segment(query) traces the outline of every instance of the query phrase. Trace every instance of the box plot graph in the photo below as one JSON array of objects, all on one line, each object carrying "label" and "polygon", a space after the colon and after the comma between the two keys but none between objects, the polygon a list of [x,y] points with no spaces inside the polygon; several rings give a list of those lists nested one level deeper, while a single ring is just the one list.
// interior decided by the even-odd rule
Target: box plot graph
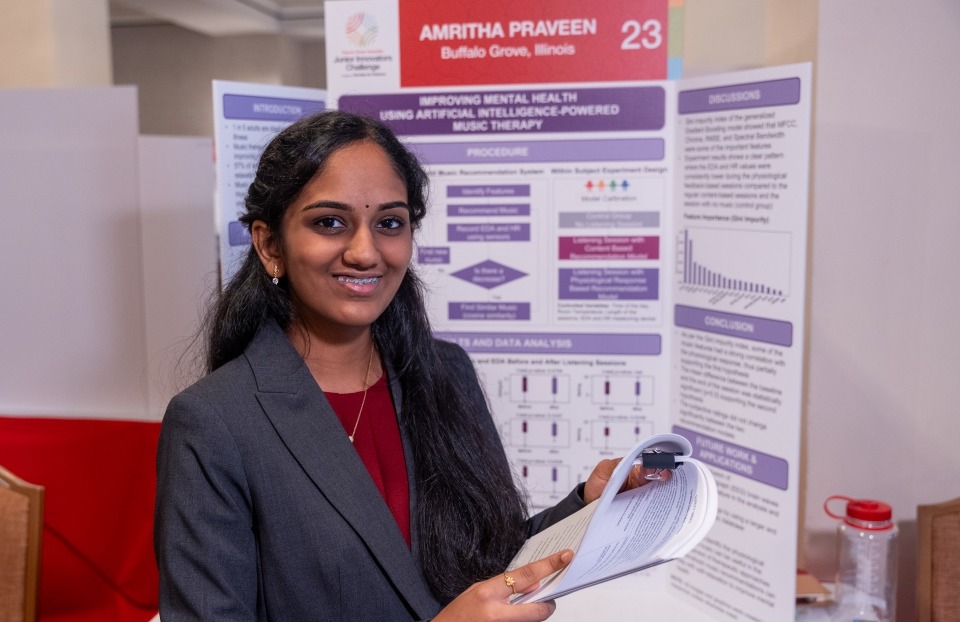
[{"label": "box plot graph", "polygon": [[570,468],[564,464],[523,463],[517,469],[521,485],[529,492],[567,494],[575,482],[571,480]]},{"label": "box plot graph", "polygon": [[628,450],[632,448],[641,440],[653,434],[653,424],[649,422],[613,421],[595,420],[590,423],[591,437],[591,447],[596,450]]},{"label": "box plot graph", "polygon": [[568,376],[561,374],[545,374],[511,374],[509,381],[511,401],[517,403],[538,403],[542,404],[561,403],[567,403],[570,399],[570,380]]},{"label": "box plot graph", "polygon": [[571,438],[569,421],[561,419],[546,419],[520,416],[509,420],[509,438],[511,446],[516,447],[543,448],[564,448],[569,447]]},{"label": "box plot graph", "polygon": [[649,405],[653,403],[653,377],[644,375],[617,376],[597,375],[590,378],[591,388],[591,403],[599,405]]}]

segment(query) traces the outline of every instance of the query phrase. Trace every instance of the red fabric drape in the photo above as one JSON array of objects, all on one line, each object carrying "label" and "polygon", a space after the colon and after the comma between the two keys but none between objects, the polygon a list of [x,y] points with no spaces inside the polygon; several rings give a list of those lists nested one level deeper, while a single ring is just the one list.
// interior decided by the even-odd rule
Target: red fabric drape
[{"label": "red fabric drape", "polygon": [[0,416],[0,463],[21,478],[46,487],[39,612],[41,621],[74,622],[146,622],[157,612],[158,578],[153,552],[152,539],[156,451],[160,422],[14,417]]}]

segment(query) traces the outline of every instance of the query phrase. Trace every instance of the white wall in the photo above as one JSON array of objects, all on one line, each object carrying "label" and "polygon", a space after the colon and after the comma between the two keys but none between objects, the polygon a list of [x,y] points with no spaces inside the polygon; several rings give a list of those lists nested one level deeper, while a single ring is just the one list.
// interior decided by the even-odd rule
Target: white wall
[{"label": "white wall", "polygon": [[800,553],[813,572],[828,578],[834,567],[834,521],[825,515],[821,504],[831,494],[878,498],[891,504],[901,529],[900,619],[914,619],[915,505],[960,497],[960,452],[953,450],[960,433],[953,377],[960,371],[960,326],[953,317],[960,306],[960,246],[955,239],[960,231],[960,117],[955,113],[960,96],[960,5],[954,0],[920,0],[906,4],[889,0],[820,0],[817,4],[782,0],[686,0],[685,57],[686,75],[814,60],[815,83],[810,252],[804,518],[807,534]]},{"label": "white wall", "polygon": [[137,85],[140,95],[141,129],[144,134],[163,134],[213,136],[212,79],[312,87],[322,87],[325,83],[325,55],[323,42],[311,42],[278,35],[257,35],[214,38],[188,31],[177,26],[148,26],[117,27],[112,29],[114,75],[115,83]]},{"label": "white wall", "polygon": [[4,242],[0,246],[0,293],[0,415],[138,419],[159,419],[169,397],[191,379],[192,368],[176,366],[197,326],[201,306],[217,277],[217,251],[214,234],[214,177],[211,138],[138,137],[136,91],[131,87],[115,88],[0,90],[0,211],[4,216]]},{"label": "white wall", "polygon": [[[809,496],[818,501],[834,492],[890,500],[899,519],[915,518],[915,505],[960,496],[960,453],[955,450],[960,429],[954,381],[960,369],[960,326],[955,317],[960,304],[960,151],[960,117],[957,113],[960,96],[960,5],[952,0],[919,0],[907,6],[893,0],[821,0],[820,39],[816,130],[809,394]],[[812,505],[807,514],[811,527],[827,527],[832,524]]]},{"label": "white wall", "polygon": [[133,89],[88,88],[57,92],[51,89],[0,91],[0,205],[4,219],[4,240],[0,247],[0,290],[4,299],[0,309],[0,414],[33,414],[114,417],[142,417],[145,405],[141,379],[144,344],[143,303],[141,282],[137,182],[137,135],[136,94]]},{"label": "white wall", "polygon": [[147,413],[149,418],[160,420],[170,398],[197,378],[202,370],[202,361],[198,360],[200,350],[193,347],[206,303],[218,285],[218,271],[214,205],[215,177],[212,139],[203,137],[141,136],[139,143],[139,161],[141,244],[143,272],[147,394]]},{"label": "white wall", "polygon": [[[900,599],[904,604],[912,598],[916,505],[960,497],[960,454],[955,448],[960,432],[955,382],[960,366],[960,326],[955,317],[960,304],[960,246],[956,239],[960,231],[960,118],[956,113],[960,99],[960,4],[952,0],[918,0],[907,5],[893,0],[821,0],[815,136],[808,404],[807,524],[809,535],[806,551],[811,567],[831,568],[833,524],[819,506],[830,493],[880,499],[891,503],[902,530]],[[911,619],[913,609],[900,607],[901,619]]]}]

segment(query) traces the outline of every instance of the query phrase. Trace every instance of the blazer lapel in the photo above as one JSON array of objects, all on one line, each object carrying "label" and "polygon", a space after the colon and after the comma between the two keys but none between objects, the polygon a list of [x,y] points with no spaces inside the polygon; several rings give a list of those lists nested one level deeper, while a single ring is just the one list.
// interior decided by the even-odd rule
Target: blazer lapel
[{"label": "blazer lapel", "polygon": [[[258,385],[257,399],[285,445],[320,491],[365,542],[392,582],[421,619],[435,614],[437,604],[422,578],[421,572],[394,519],[318,385],[286,336],[274,322],[269,321],[247,349],[246,355],[253,369]],[[412,459],[404,438],[408,472],[412,476]]]}]

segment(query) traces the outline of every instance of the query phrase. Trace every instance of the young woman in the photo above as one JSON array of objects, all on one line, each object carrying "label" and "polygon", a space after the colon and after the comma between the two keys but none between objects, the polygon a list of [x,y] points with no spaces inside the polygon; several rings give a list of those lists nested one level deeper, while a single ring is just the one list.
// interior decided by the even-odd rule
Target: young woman
[{"label": "young woman", "polygon": [[161,579],[160,608],[163,622],[231,620],[543,620],[555,610],[553,602],[510,606],[509,596],[534,589],[542,578],[570,562],[569,550],[504,575],[504,568],[526,538],[598,497],[616,462],[602,461],[586,483],[553,508],[528,519],[470,359],[458,346],[432,339],[420,282],[410,267],[414,232],[426,213],[426,177],[418,162],[387,128],[369,119],[341,112],[325,112],[301,120],[280,133],[265,150],[247,196],[243,222],[251,229],[252,249],[212,310],[207,329],[207,376],[172,399],[164,419],[159,447],[155,542]]}]

